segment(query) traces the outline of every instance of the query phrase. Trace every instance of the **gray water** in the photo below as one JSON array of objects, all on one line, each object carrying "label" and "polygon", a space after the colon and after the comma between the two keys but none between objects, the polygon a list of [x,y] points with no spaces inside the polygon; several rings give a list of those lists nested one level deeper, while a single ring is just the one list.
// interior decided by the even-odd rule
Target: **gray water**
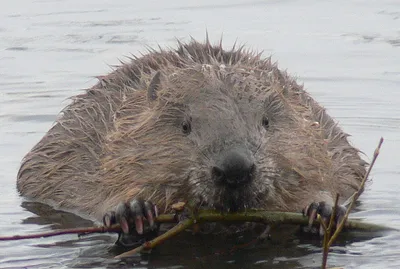
[{"label": "gray water", "polygon": [[[69,103],[67,98],[94,84],[96,75],[110,73],[111,67],[131,54],[138,54],[148,46],[175,46],[175,39],[188,40],[190,35],[203,41],[207,30],[211,39],[216,42],[223,36],[225,46],[229,47],[237,40],[256,50],[263,50],[266,57],[271,55],[280,66],[299,78],[306,88],[352,136],[351,141],[370,157],[381,135],[386,139],[372,175],[374,179],[360,199],[359,212],[352,215],[374,223],[400,228],[400,0],[344,0],[328,1],[306,0],[254,1],[236,0],[178,1],[78,0],[1,0],[0,7],[0,235],[29,234],[60,228],[87,226],[92,224],[75,216],[24,200],[15,190],[15,180],[20,161],[49,128],[62,108]],[[65,267],[88,268],[122,267],[133,268],[201,268],[206,267],[231,268],[311,268],[319,266],[321,259],[320,240],[300,238],[289,233],[274,240],[240,248],[231,252],[233,246],[252,240],[248,238],[234,238],[220,243],[218,238],[203,238],[184,235],[146,255],[122,262],[113,260],[115,235],[94,235],[81,238],[71,235],[24,241],[0,242],[0,268],[60,268]],[[400,233],[391,232],[379,237],[355,235],[342,238],[334,248],[329,259],[330,266],[344,266],[348,268],[400,268]]]}]

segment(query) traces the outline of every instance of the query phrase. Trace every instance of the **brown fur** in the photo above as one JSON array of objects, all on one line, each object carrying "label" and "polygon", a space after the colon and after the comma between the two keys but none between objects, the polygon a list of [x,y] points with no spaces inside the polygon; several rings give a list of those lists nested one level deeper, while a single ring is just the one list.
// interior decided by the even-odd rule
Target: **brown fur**
[{"label": "brown fur", "polygon": [[[187,44],[180,43],[176,51],[153,51],[122,66],[107,76],[99,77],[99,82],[84,93],[75,97],[72,103],[63,110],[56,123],[43,138],[24,158],[18,176],[17,187],[21,194],[56,206],[100,219],[106,211],[112,210],[119,202],[137,198],[150,199],[165,211],[172,202],[194,200],[200,205],[212,207],[223,204],[232,199],[242,199],[245,206],[274,210],[298,211],[313,201],[331,201],[337,191],[344,200],[358,188],[361,179],[365,173],[365,162],[359,158],[359,151],[347,143],[347,136],[315,101],[289,76],[268,59],[262,59],[260,55],[246,51],[242,48],[226,51],[220,46],[212,46],[208,41],[203,44],[193,41]],[[226,189],[216,187],[210,178],[210,169],[214,164],[219,152],[235,146],[243,146],[250,150],[254,156],[257,169],[254,183],[244,191],[228,193]],[[186,120],[192,121],[192,133],[186,135],[181,132],[181,123]],[[270,126],[266,131],[260,124],[264,114],[270,119]],[[162,72],[155,83],[151,84],[152,78],[157,71]],[[154,90],[155,98],[149,97],[148,86]]]}]

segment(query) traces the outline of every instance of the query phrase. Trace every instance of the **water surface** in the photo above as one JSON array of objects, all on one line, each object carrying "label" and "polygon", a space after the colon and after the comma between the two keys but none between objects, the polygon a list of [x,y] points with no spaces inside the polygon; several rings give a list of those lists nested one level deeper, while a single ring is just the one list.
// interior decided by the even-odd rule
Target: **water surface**
[{"label": "water surface", "polygon": [[[92,224],[75,216],[23,200],[15,190],[15,180],[20,161],[51,126],[60,110],[69,102],[68,98],[95,83],[94,76],[106,74],[127,55],[143,53],[146,46],[175,46],[175,39],[188,40],[190,35],[203,41],[206,29],[216,43],[223,34],[224,44],[229,47],[237,40],[256,50],[261,50],[299,79],[316,99],[322,103],[348,133],[352,134],[352,142],[370,157],[381,135],[386,139],[373,173],[373,181],[361,198],[360,212],[353,214],[371,222],[388,225],[400,229],[400,163],[400,4],[397,0],[319,1],[314,0],[252,1],[239,0],[173,1],[16,0],[0,2],[0,235],[36,233],[58,228],[85,226]],[[242,245],[252,240],[247,237],[226,239],[228,244],[222,244],[215,237],[189,239],[185,235],[157,249],[151,254],[121,262],[112,260],[114,235],[95,235],[79,238],[70,235],[43,239],[0,243],[0,268],[60,268],[64,267],[85,268],[130,267],[145,268],[217,267],[223,268],[311,268],[320,266],[320,240],[302,238],[284,231],[280,239],[240,248],[232,253],[230,246]],[[342,238],[328,260],[331,266],[344,265],[348,268],[400,268],[400,233],[392,232],[382,237],[351,236]]]}]

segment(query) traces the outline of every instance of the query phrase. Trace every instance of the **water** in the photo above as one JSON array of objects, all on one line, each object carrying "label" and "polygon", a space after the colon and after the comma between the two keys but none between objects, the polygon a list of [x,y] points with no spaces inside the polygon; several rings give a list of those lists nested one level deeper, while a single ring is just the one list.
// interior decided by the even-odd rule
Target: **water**
[{"label": "water", "polygon": [[[79,0],[15,0],[0,2],[0,235],[36,233],[53,229],[91,225],[89,221],[23,200],[15,190],[16,173],[21,159],[51,126],[58,112],[69,102],[67,98],[94,84],[94,76],[108,73],[112,67],[131,53],[137,54],[148,45],[174,46],[175,37],[186,41],[190,35],[203,41],[207,29],[211,40],[218,41],[222,34],[225,46],[231,46],[236,39],[254,49],[263,50],[266,56],[271,54],[281,67],[296,75],[314,97],[322,103],[348,133],[352,134],[352,142],[370,157],[380,137],[385,137],[385,143],[373,172],[373,181],[361,198],[360,212],[354,214],[368,221],[400,228],[400,163],[400,20],[400,3],[396,0],[321,1],[311,0],[252,1],[238,0],[177,1]],[[64,267],[85,268],[109,268],[116,267],[153,268],[210,267],[227,268],[317,268],[321,259],[319,240],[299,238],[289,232],[276,240],[243,247],[229,254],[231,247],[252,240],[247,238],[233,238],[226,243],[218,242],[218,238],[189,237],[184,235],[147,255],[123,262],[112,260],[114,252],[112,248],[115,237],[111,235],[96,235],[79,238],[70,235],[43,239],[0,243],[0,268],[60,268]],[[341,239],[328,260],[331,266],[343,265],[347,268],[400,268],[400,233],[392,232],[382,237],[349,236]]]}]

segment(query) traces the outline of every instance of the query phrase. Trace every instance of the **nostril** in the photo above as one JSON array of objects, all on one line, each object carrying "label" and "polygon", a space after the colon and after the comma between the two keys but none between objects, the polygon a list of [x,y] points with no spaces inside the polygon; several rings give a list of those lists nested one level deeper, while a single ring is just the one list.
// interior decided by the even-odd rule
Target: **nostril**
[{"label": "nostril", "polygon": [[212,173],[215,180],[219,182],[223,181],[225,177],[225,174],[223,170],[217,167],[213,167],[212,169]]}]

